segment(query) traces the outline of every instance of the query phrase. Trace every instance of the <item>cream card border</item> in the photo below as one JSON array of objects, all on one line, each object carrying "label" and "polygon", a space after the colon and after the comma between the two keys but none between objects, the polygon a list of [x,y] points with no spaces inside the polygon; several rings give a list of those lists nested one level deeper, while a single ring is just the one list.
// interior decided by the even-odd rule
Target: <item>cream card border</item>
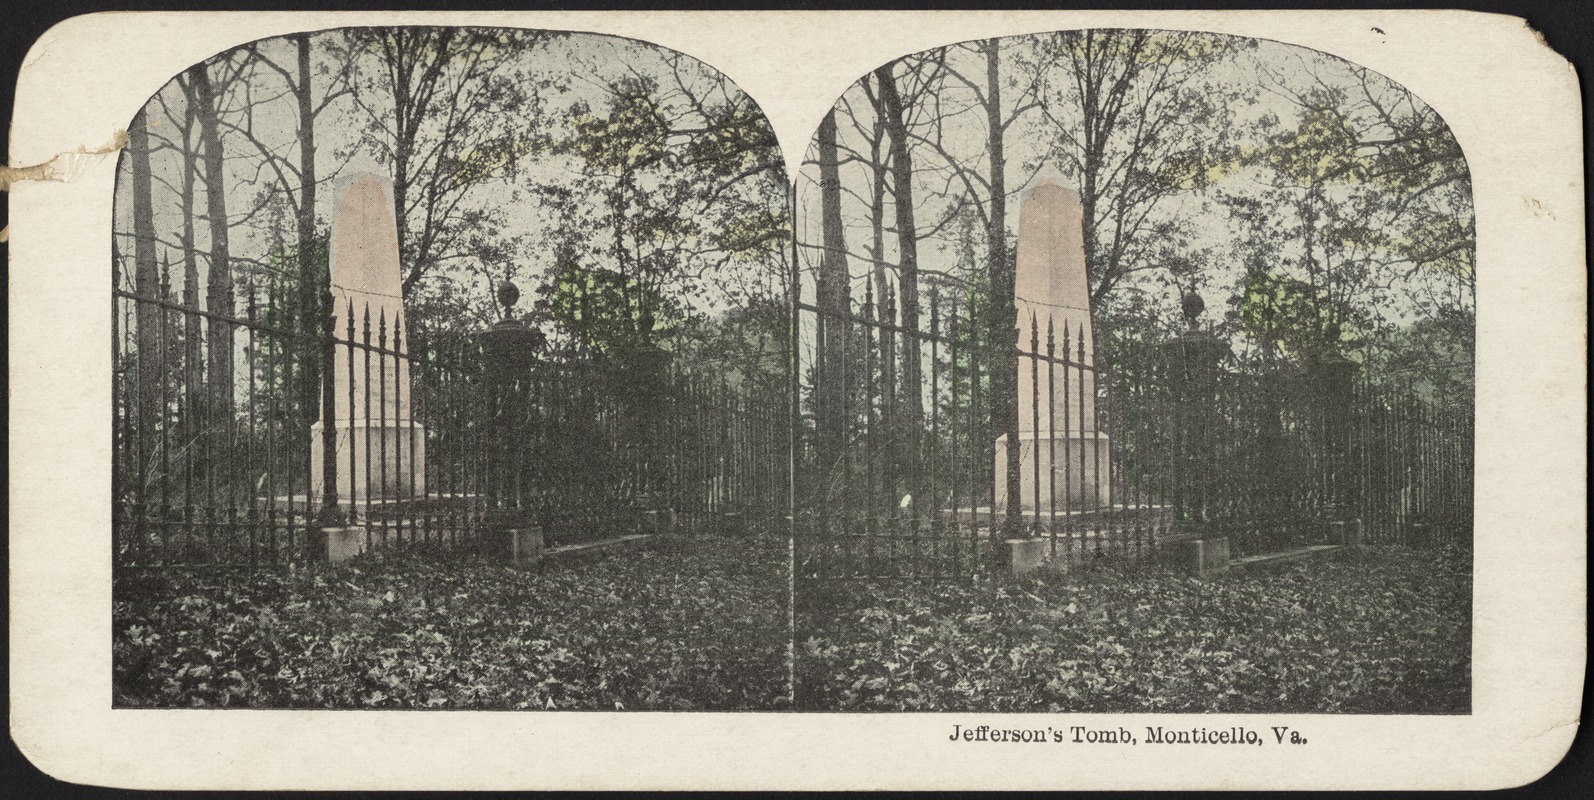
[{"label": "cream card border", "polygon": [[764,107],[794,171],[821,116],[852,81],[880,63],[917,50],[972,38],[1079,27],[1154,27],[1217,31],[1274,39],[1324,50],[1379,71],[1414,91],[1446,118],[1466,152],[1474,179],[1478,225],[1479,362],[1474,711],[1467,716],[1161,715],[1046,715],[1045,724],[1292,727],[1310,734],[1309,746],[1245,748],[974,745],[948,742],[951,725],[1037,722],[1036,715],[958,714],[906,715],[113,710],[110,705],[109,492],[109,251],[115,156],[81,159],[75,179],[12,186],[10,290],[11,734],[37,766],[66,781],[148,788],[1160,788],[1490,788],[1530,782],[1560,760],[1576,729],[1585,659],[1586,284],[1580,104],[1574,71],[1517,19],[1470,12],[899,12],[109,13],[69,19],[47,32],[24,59],[9,162],[21,166],[106,141],[164,81],[192,63],[241,42],[296,31],[366,24],[474,24],[581,30],[637,37],[681,50],[723,70]]}]

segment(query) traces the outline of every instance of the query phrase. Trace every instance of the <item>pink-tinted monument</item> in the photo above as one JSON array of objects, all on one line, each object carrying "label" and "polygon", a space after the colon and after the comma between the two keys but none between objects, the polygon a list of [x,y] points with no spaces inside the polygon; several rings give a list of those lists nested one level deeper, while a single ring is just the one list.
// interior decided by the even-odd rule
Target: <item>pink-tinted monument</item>
[{"label": "pink-tinted monument", "polygon": [[[1086,511],[1106,507],[1110,502],[1108,461],[1110,453],[1106,433],[1097,428],[1095,376],[1093,370],[1058,364],[1051,372],[1042,361],[1038,377],[1030,358],[1018,359],[1019,444],[1021,469],[1020,508],[1032,511]],[[1029,352],[1031,314],[1039,325],[1041,354],[1045,354],[1048,319],[1053,325],[1057,358],[1062,358],[1066,329],[1069,360],[1077,366],[1082,342],[1085,365],[1095,364],[1089,285],[1086,272],[1082,206],[1073,192],[1050,180],[1043,180],[1021,200],[1017,248],[1015,296],[1021,350]],[[1007,508],[1007,435],[996,440],[996,507]],[[1036,458],[1039,462],[1039,486],[1036,482]]]},{"label": "pink-tinted monument", "polygon": [[[349,311],[352,302],[354,342],[365,342],[366,312],[369,308],[370,343],[374,349],[385,326],[386,350],[393,351],[395,330],[402,334],[402,349],[408,352],[410,333],[404,313],[398,236],[390,190],[383,178],[367,173],[354,176],[340,192],[331,229],[330,264],[335,335],[340,342],[335,349],[334,370],[337,489],[340,504],[416,497],[425,494],[425,439],[423,427],[412,417],[409,363],[407,359],[343,344],[349,337]],[[311,427],[312,489],[321,494],[324,458],[323,432],[327,423],[324,417]]]}]

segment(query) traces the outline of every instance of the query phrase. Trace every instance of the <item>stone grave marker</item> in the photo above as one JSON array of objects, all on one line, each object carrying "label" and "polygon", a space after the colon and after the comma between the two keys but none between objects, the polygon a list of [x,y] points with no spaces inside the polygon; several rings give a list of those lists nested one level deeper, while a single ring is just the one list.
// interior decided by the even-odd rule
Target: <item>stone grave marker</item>
[{"label": "stone grave marker", "polygon": [[[1021,470],[1020,507],[1027,512],[1049,512],[1054,504],[1058,511],[1089,511],[1109,507],[1109,439],[1097,426],[1095,373],[1089,369],[1058,365],[1051,375],[1042,361],[1038,377],[1030,358],[1018,359],[1019,442]],[[1094,347],[1090,297],[1085,258],[1082,205],[1073,192],[1049,179],[1044,179],[1021,200],[1014,295],[1022,350],[1030,352],[1030,315],[1038,322],[1043,355],[1048,318],[1054,327],[1058,358],[1063,356],[1064,329],[1068,331],[1068,359],[1078,365],[1082,339],[1085,365],[1094,364]],[[996,507],[1007,508],[1007,435],[996,441]],[[1036,458],[1040,463],[1040,483],[1036,485]]]},{"label": "stone grave marker", "polygon": [[[336,436],[338,502],[342,504],[397,500],[425,495],[425,430],[412,416],[409,360],[373,352],[359,348],[340,343],[335,348],[334,369],[335,417],[331,424]],[[340,192],[331,229],[330,266],[335,337],[342,341],[349,340],[350,308],[352,303],[354,341],[364,343],[367,308],[369,312],[370,343],[377,346],[381,323],[385,321],[387,351],[393,350],[395,329],[402,333],[401,349],[410,351],[410,330],[405,320],[398,236],[390,191],[385,180],[368,172],[354,176]],[[319,503],[322,495],[324,458],[323,433],[328,423],[324,418],[312,425],[311,488]]]}]

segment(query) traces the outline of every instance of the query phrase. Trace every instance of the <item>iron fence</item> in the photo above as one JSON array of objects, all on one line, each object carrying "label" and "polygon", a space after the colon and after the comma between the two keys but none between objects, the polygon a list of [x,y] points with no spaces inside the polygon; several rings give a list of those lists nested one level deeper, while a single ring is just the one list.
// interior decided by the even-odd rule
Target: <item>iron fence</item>
[{"label": "iron fence", "polygon": [[1102,557],[1146,557],[1175,537],[1225,535],[1235,558],[1342,540],[1359,525],[1367,541],[1392,544],[1471,543],[1472,424],[1470,411],[1359,375],[1348,361],[1325,360],[1302,369],[1234,369],[1217,339],[1193,334],[1177,337],[1131,365],[1100,366],[1083,320],[1031,312],[1011,338],[994,346],[970,305],[931,294],[927,310],[906,316],[890,297],[878,299],[869,285],[859,306],[828,308],[794,299],[795,458],[797,573],[800,579],[947,579],[970,576],[1004,559],[1016,541],[1042,539],[1044,557],[1065,568]]},{"label": "iron fence", "polygon": [[551,548],[633,533],[776,529],[786,507],[786,402],[674,364],[659,350],[621,361],[523,359],[514,365],[495,361],[478,337],[406,329],[387,306],[344,301],[329,314],[285,313],[267,292],[249,292],[233,314],[199,307],[192,297],[175,298],[163,269],[155,286],[115,285],[113,309],[114,561],[117,568],[266,566],[322,559],[328,528],[357,528],[370,552],[415,546],[487,543],[504,526],[540,526]]},{"label": "iron fence", "polygon": [[926,329],[902,325],[890,297],[877,304],[871,286],[860,309],[829,310],[795,299],[794,378],[800,384],[794,434],[795,537],[799,578],[901,578],[944,579],[973,574],[988,555],[980,536],[998,524],[988,502],[994,477],[989,427],[982,413],[988,385],[975,328],[954,303],[943,314],[939,297],[932,301]]}]

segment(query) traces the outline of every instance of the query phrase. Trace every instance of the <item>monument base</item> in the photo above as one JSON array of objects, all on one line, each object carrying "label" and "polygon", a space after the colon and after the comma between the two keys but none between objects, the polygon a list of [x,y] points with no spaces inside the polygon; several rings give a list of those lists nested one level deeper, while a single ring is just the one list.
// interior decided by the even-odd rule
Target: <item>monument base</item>
[{"label": "monument base", "polygon": [[529,527],[510,529],[505,532],[508,559],[510,563],[520,565],[534,564],[542,560],[546,548],[542,527],[533,526]]},{"label": "monument base", "polygon": [[1230,554],[1227,537],[1194,534],[1174,538],[1164,542],[1170,561],[1175,568],[1193,577],[1204,578],[1227,572],[1230,566]]},{"label": "monument base", "polygon": [[[426,490],[425,428],[417,422],[376,421],[357,419],[350,421],[338,421],[335,426],[337,490],[340,503],[348,503],[373,498],[406,498],[423,496]],[[311,486],[318,495],[322,487],[324,461],[323,424],[318,421],[311,426]]]},{"label": "monument base", "polygon": [[318,546],[314,548],[324,561],[330,563],[337,563],[365,553],[367,541],[366,530],[363,526],[350,527],[326,528],[320,530],[320,541]]},{"label": "monument base", "polygon": [[[1110,441],[1105,433],[1097,432],[1068,437],[1037,436],[1034,432],[1020,431],[1019,436],[1020,487],[1020,507],[1027,511],[1049,511],[1054,507],[1059,511],[1085,511],[1110,506]],[[1007,506],[1007,435],[997,438],[995,449],[995,508],[1005,510]],[[1039,484],[1037,488],[1037,458],[1039,470]]]}]

